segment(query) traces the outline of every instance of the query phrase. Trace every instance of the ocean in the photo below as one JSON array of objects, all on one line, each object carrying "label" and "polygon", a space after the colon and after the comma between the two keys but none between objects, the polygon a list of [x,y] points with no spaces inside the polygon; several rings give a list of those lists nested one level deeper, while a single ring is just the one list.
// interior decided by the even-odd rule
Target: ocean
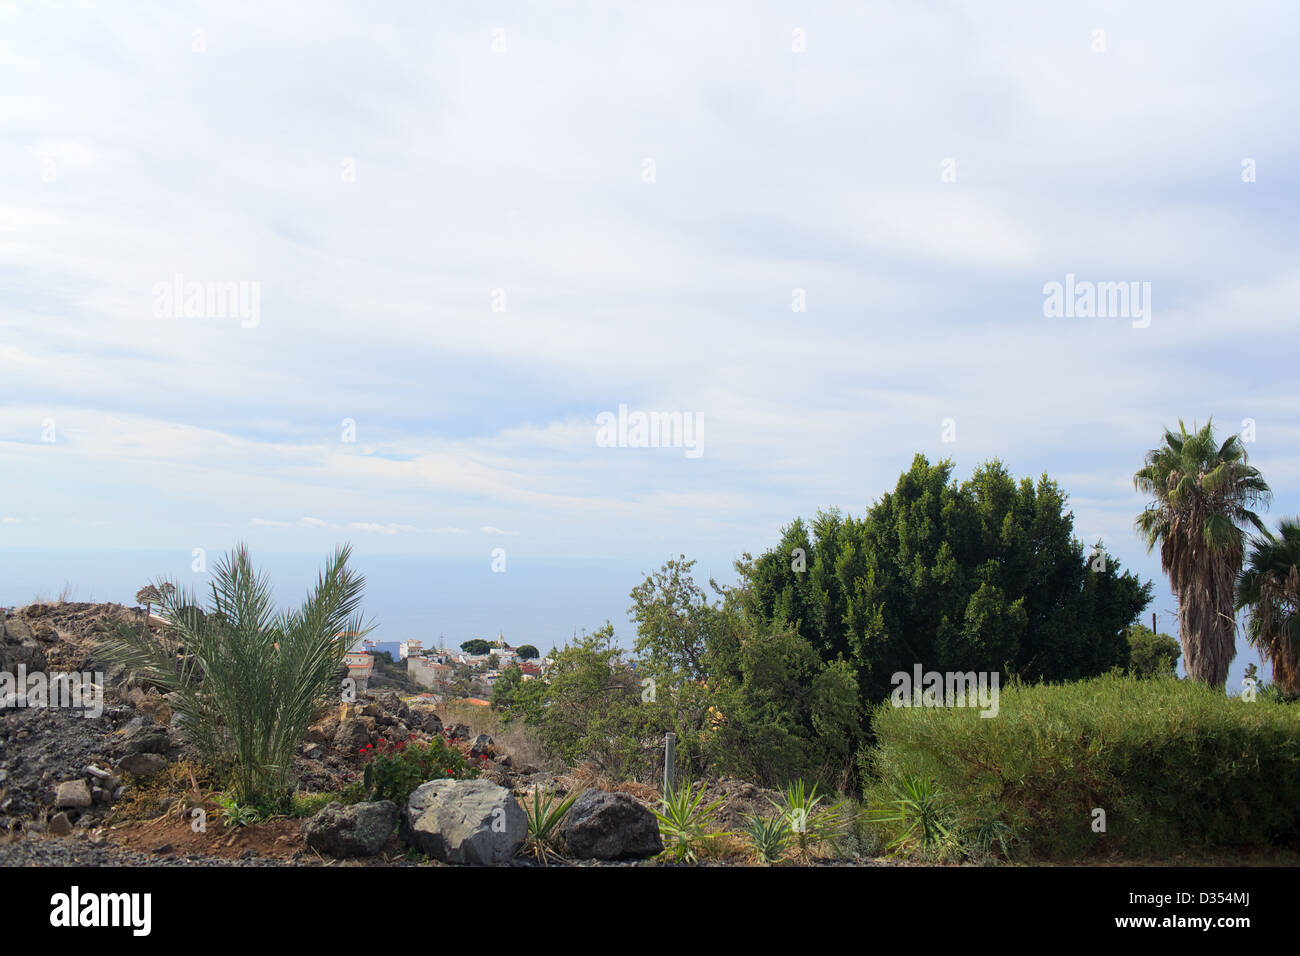
[{"label": "ocean", "polygon": [[[365,615],[375,626],[370,638],[389,643],[418,637],[426,644],[457,646],[472,638],[495,639],[499,633],[512,645],[534,644],[543,654],[580,634],[613,622],[617,644],[630,650],[637,634],[628,614],[629,592],[670,555],[643,560],[510,557],[506,572],[493,572],[489,556],[464,557],[394,555],[354,550],[352,564],[367,577]],[[0,552],[0,606],[23,605],[36,599],[53,600],[66,590],[69,600],[110,601],[133,606],[136,590],[161,576],[187,587],[206,589],[209,575],[193,573],[189,551],[117,550],[6,549]],[[301,603],[324,563],[325,554],[253,552],[255,565],[269,574],[279,606]],[[1255,663],[1266,680],[1272,671],[1238,634],[1238,653],[1229,671],[1228,692],[1239,693],[1247,664]],[[711,575],[724,585],[738,581],[730,559],[698,560],[694,570],[695,582],[705,589]],[[1160,631],[1177,632],[1166,579],[1157,579],[1156,599],[1141,618],[1149,627],[1151,610],[1158,610]],[[218,556],[210,553],[207,557],[209,569]]]}]

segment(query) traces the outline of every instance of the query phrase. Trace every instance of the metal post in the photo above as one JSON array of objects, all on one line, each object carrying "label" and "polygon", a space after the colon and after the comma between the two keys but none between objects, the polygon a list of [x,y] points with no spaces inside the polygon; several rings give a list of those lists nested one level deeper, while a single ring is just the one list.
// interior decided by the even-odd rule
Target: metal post
[{"label": "metal post", "polygon": [[668,732],[665,737],[664,793],[665,797],[675,789],[675,753],[676,735]]}]

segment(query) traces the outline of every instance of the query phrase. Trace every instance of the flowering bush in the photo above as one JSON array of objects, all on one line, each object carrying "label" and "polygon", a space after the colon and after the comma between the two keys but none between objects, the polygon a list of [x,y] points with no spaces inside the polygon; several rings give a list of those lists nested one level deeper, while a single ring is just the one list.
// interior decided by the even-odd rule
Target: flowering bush
[{"label": "flowering bush", "polygon": [[390,741],[381,737],[377,745],[367,745],[358,751],[366,762],[362,779],[353,783],[350,789],[357,800],[391,800],[399,806],[405,805],[412,791],[425,782],[437,779],[469,779],[478,776],[478,769],[469,762],[462,753],[438,738],[426,743],[416,741],[413,735],[406,740]]}]

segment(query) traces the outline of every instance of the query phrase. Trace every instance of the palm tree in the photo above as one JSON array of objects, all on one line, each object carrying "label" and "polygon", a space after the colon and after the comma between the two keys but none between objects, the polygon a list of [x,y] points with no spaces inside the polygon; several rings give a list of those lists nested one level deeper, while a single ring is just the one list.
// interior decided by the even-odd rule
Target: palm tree
[{"label": "palm tree", "polygon": [[283,798],[290,788],[293,756],[317,710],[340,692],[336,677],[350,644],[337,638],[341,632],[368,633],[358,615],[365,578],[348,568],[349,547],[337,548],[301,608],[276,612],[268,579],[254,570],[248,550],[241,544],[215,566],[208,612],[199,609],[197,595],[161,585],[157,590],[167,625],[158,636],[123,627],[101,646],[104,654],[174,695],[173,708],[185,736],[207,757],[233,766],[233,791],[240,804]]},{"label": "palm tree", "polygon": [[1178,603],[1180,640],[1189,677],[1222,689],[1226,681],[1229,664],[1235,656],[1235,584],[1243,562],[1246,523],[1266,533],[1263,523],[1251,507],[1268,501],[1272,493],[1256,468],[1247,464],[1247,454],[1237,434],[1217,445],[1211,419],[1204,427],[1189,433],[1180,419],[1178,434],[1166,428],[1161,445],[1147,452],[1144,467],[1134,475],[1135,488],[1155,499],[1134,522],[1151,550],[1160,543],[1162,568],[1169,576]]},{"label": "palm tree", "polygon": [[1246,565],[1238,580],[1236,609],[1248,609],[1247,636],[1252,646],[1258,649],[1263,657],[1273,662],[1273,680],[1287,696],[1300,696],[1300,520],[1283,519],[1276,536],[1270,534],[1252,539]]}]

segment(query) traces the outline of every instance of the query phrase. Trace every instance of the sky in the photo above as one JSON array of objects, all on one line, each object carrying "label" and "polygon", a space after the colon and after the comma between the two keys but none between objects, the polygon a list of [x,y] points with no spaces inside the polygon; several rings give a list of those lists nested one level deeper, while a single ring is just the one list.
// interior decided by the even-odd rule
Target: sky
[{"label": "sky", "polygon": [[[1165,427],[1213,416],[1225,434],[1251,425],[1249,453],[1276,492],[1268,522],[1300,511],[1300,399],[1294,386],[1296,303],[1300,298],[1298,9],[1293,4],[928,2],[639,4],[35,3],[0,1],[0,549],[222,551],[243,540],[257,553],[323,553],[349,539],[361,554],[427,556],[472,562],[625,561],[652,567],[678,553],[720,563],[774,545],[784,523],[832,505],[860,515],[920,453],[954,460],[959,479],[998,457],[1018,476],[1051,475],[1069,494],[1078,532],[1158,584],[1156,609],[1173,624],[1166,580],[1131,526],[1144,503],[1131,478]],[[625,407],[698,421],[696,450],[599,442],[598,417]],[[1049,316],[1046,287],[1069,282],[1137,283],[1146,314]],[[242,312],[207,300],[227,285],[244,293]],[[169,294],[189,282],[202,293],[193,311]]]}]

